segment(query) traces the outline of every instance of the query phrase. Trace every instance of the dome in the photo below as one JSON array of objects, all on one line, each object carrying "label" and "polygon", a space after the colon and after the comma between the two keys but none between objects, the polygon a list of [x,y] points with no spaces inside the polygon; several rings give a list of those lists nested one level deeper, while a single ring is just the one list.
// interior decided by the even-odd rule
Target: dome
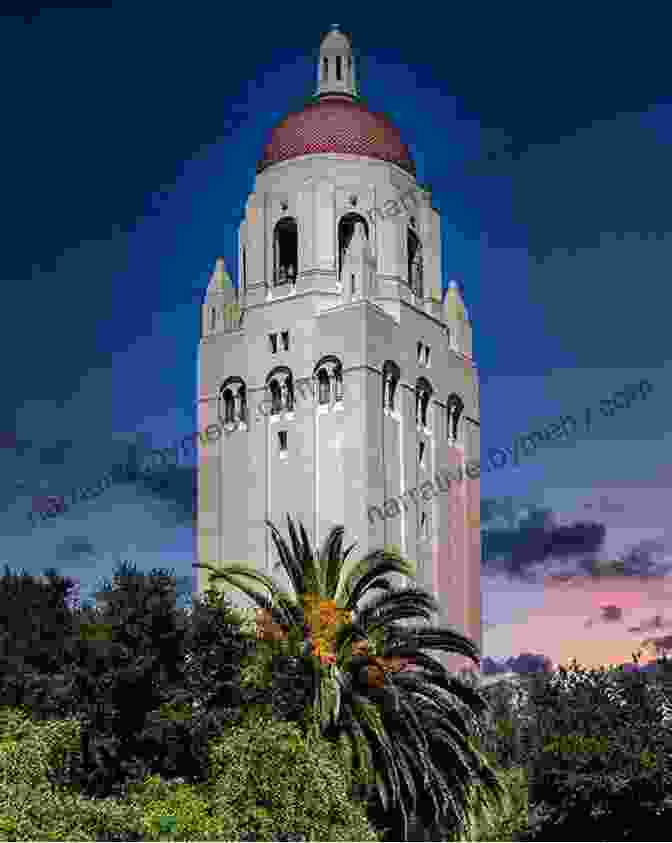
[{"label": "dome", "polygon": [[290,113],[272,130],[270,138],[263,151],[263,156],[257,167],[257,173],[276,163],[311,154],[326,153],[338,153],[364,156],[394,163],[415,177],[415,166],[407,146],[403,143],[396,127],[384,116],[370,111],[360,102],[346,95],[324,95],[301,111]]}]

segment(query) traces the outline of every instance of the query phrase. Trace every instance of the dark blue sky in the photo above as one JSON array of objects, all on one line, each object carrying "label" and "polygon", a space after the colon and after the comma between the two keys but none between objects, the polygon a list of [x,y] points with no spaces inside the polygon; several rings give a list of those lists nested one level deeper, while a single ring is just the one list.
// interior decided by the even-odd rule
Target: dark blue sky
[{"label": "dark blue sky", "polygon": [[[162,564],[190,577],[194,546],[191,528],[192,470],[185,468],[167,474],[162,484],[120,485],[31,531],[27,518],[32,494],[67,494],[72,487],[96,483],[138,433],[159,448],[195,429],[196,366],[201,296],[219,253],[236,279],[236,231],[263,146],[273,125],[314,92],[316,55],[321,38],[335,20],[353,37],[361,92],[370,108],[390,115],[414,154],[419,182],[429,182],[442,217],[444,281],[460,279],[474,329],[474,352],[481,376],[482,452],[599,401],[625,385],[647,377],[655,389],[648,400],[596,422],[593,433],[567,445],[549,446],[517,469],[503,469],[482,481],[483,498],[550,510],[553,523],[594,522],[605,526],[604,556],[623,554],[641,541],[661,541],[659,560],[672,559],[668,501],[672,477],[668,388],[670,380],[670,222],[672,114],[665,25],[648,14],[587,11],[585,7],[446,6],[427,21],[381,9],[317,14],[313,5],[285,7],[220,7],[114,3],[114,9],[50,10],[0,19],[0,69],[3,79],[2,183],[3,381],[0,429],[20,444],[2,449],[0,561],[38,573],[49,564],[81,580],[85,593],[111,571],[115,558],[130,557],[144,570]],[[514,518],[497,559],[484,561],[484,613],[499,633],[541,592],[518,576],[533,563]],[[544,574],[556,555],[553,541],[538,561]],[[582,552],[593,552],[588,528]]]}]

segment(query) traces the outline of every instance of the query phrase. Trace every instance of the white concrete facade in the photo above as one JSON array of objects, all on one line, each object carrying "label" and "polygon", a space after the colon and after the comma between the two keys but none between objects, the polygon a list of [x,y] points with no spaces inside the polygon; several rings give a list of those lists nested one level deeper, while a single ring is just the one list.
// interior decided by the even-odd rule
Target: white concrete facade
[{"label": "white concrete facade", "polygon": [[[198,461],[198,561],[215,564],[250,563],[290,588],[263,519],[270,519],[288,539],[285,514],[303,522],[314,546],[320,546],[332,525],[345,525],[344,548],[357,540],[356,559],[378,546],[395,545],[418,565],[418,583],[436,595],[443,610],[431,623],[454,625],[481,646],[480,541],[480,480],[468,479],[383,521],[368,510],[434,478],[436,470],[460,466],[480,458],[478,377],[471,353],[471,330],[459,292],[453,284],[442,302],[441,221],[429,195],[405,169],[386,161],[355,155],[327,153],[301,156],[274,164],[258,174],[239,229],[239,286],[235,290],[219,262],[204,303],[198,369],[198,430],[226,424],[228,434],[201,438]],[[310,378],[313,395],[303,399],[295,382]],[[198,592],[208,587],[209,573],[198,568]],[[239,606],[253,605],[245,596],[226,588]],[[264,398],[273,409],[266,417],[254,412]],[[464,665],[462,660],[443,660],[452,670]],[[453,406],[457,407],[456,425],[450,419]]]}]

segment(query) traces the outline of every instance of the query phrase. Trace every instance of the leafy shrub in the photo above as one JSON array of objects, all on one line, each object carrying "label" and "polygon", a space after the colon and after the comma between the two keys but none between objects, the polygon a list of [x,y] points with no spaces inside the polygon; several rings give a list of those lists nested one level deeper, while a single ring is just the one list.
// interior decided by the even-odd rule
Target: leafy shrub
[{"label": "leafy shrub", "polygon": [[18,709],[2,708],[0,712],[0,769],[3,783],[18,782],[31,786],[47,780],[46,776],[49,771],[64,765],[68,752],[79,746],[79,724],[75,721],[34,722],[26,711]]},{"label": "leafy shrub", "polygon": [[308,747],[297,725],[276,723],[269,708],[252,707],[244,723],[213,742],[210,751],[213,779],[207,786],[169,783],[155,776],[129,786],[128,799],[92,798],[48,784],[45,774],[49,765],[62,762],[64,750],[73,744],[78,728],[78,723],[32,723],[23,713],[3,712],[6,726],[0,751],[3,780],[0,789],[0,840],[159,840],[169,829],[179,840],[234,840],[252,836],[262,839],[379,840],[367,824],[363,809],[348,799],[348,779],[333,748],[324,740]]},{"label": "leafy shrub", "polygon": [[240,687],[240,665],[245,656],[253,653],[255,644],[240,633],[236,618],[220,596],[204,603],[198,600],[190,616],[174,607],[174,594],[158,574],[146,577],[118,578],[116,588],[105,592],[107,606],[84,617],[93,622],[84,628],[86,635],[76,643],[76,665],[71,672],[70,692],[75,701],[81,728],[81,747],[70,759],[69,772],[54,774],[53,782],[92,797],[122,796],[130,783],[142,781],[154,774],[168,778],[179,776],[193,782],[207,780],[208,741],[240,718],[243,706],[256,696],[252,690],[246,695]]},{"label": "leafy shrub", "polygon": [[[76,586],[75,580],[59,577],[54,569],[46,569],[44,577],[33,577],[25,571],[20,575],[12,573],[6,564],[5,571],[0,578],[0,674],[3,686],[9,677],[17,678],[27,671],[48,672],[56,671],[64,662],[65,643],[72,633],[72,613],[67,604],[67,598]],[[19,702],[10,700],[0,699],[0,704]]]},{"label": "leafy shrub", "polygon": [[38,786],[10,785],[0,787],[0,840],[50,840],[75,841],[112,840],[142,840],[144,837],[141,812],[136,808],[111,799],[99,800],[89,800],[77,795],[53,792],[47,782]]},{"label": "leafy shrub", "polygon": [[[531,698],[538,712],[532,741],[536,749],[528,765],[530,802],[536,807],[530,816],[529,839],[640,839],[645,827],[647,839],[665,839],[669,834],[664,828],[672,816],[669,796],[672,783],[672,733],[662,723],[657,697],[646,675],[613,671],[583,671],[578,666],[546,680],[533,683]],[[595,738],[600,740],[601,752],[595,752]]]},{"label": "leafy shrub", "polygon": [[350,798],[352,781],[347,768],[343,764],[336,748],[326,740],[306,741],[298,724],[278,722],[267,707],[252,707],[243,724],[234,726],[221,738],[213,742],[211,751],[212,765],[209,786],[210,800],[216,814],[226,818],[228,839],[234,839],[244,832],[255,834],[262,840],[274,840],[276,835],[289,833],[302,835],[308,840],[348,841],[353,840],[380,840],[367,823],[364,807]]},{"label": "leafy shrub", "polygon": [[141,813],[113,800],[94,801],[53,788],[49,783],[47,774],[63,762],[68,750],[78,744],[79,724],[74,721],[44,723],[32,721],[26,713],[4,708],[2,712],[2,739],[0,743],[0,840],[93,840],[98,835],[118,835],[117,839],[129,840],[132,833],[142,833]]},{"label": "leafy shrub", "polygon": [[129,802],[141,811],[143,827],[147,839],[158,839],[169,830],[179,840],[205,840],[216,839],[223,840],[232,839],[229,835],[230,826],[224,818],[214,816],[207,798],[200,794],[198,788],[188,784],[170,784],[155,776],[146,780],[141,786],[133,785],[129,790]]},{"label": "leafy shrub", "polygon": [[525,767],[529,756],[528,725],[534,721],[525,677],[518,677],[513,680],[504,680],[484,686],[478,679],[471,680],[470,685],[477,687],[487,699],[489,707],[479,724],[475,737],[478,748],[484,752],[490,763],[503,770]]}]

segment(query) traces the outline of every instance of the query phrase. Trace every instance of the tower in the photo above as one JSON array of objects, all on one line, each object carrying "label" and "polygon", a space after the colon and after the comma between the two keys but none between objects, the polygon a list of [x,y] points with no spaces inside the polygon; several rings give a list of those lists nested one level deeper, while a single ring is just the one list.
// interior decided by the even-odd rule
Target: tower
[{"label": "tower", "polygon": [[[310,104],[284,118],[270,133],[239,230],[239,284],[236,290],[219,258],[204,301],[199,357],[198,560],[214,564],[251,563],[289,587],[264,520],[269,518],[286,536],[286,513],[303,522],[314,546],[321,546],[330,526],[344,524],[346,546],[356,540],[357,559],[376,547],[394,545],[417,564],[417,582],[436,596],[443,612],[431,622],[454,625],[481,646],[480,541],[480,482],[475,468],[480,452],[477,372],[472,357],[470,324],[458,284],[452,282],[442,296],[440,216],[432,206],[430,189],[417,184],[411,153],[388,118],[369,110],[357,94],[354,58],[349,39],[335,25],[321,42],[317,68],[317,90]],[[474,663],[433,652],[451,670]],[[209,571],[198,569],[198,592],[208,588]],[[230,591],[238,606],[253,606],[246,596]]]}]

